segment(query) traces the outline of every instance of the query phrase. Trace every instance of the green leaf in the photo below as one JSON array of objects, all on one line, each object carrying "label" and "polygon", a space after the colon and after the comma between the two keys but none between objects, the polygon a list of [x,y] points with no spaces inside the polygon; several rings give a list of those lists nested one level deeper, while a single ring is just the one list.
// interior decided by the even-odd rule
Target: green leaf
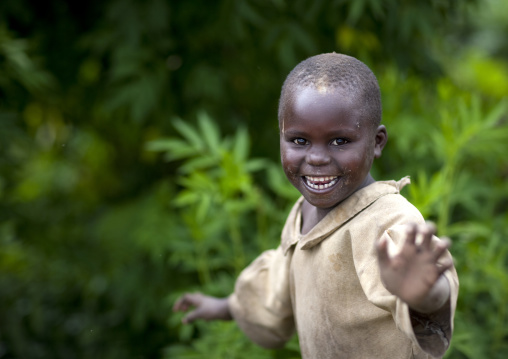
[{"label": "green leaf", "polygon": [[207,146],[207,150],[212,152],[212,153],[216,154],[220,153],[220,133],[218,127],[211,119],[206,112],[202,111],[198,113],[198,120],[201,133],[203,139]]},{"label": "green leaf", "polygon": [[245,170],[248,172],[255,172],[264,169],[266,169],[269,162],[265,159],[250,159],[245,165]]},{"label": "green leaf", "polygon": [[237,131],[234,141],[233,148],[234,159],[236,163],[242,163],[246,161],[248,157],[249,151],[250,141],[248,133],[246,128],[240,127]]},{"label": "green leaf", "polygon": [[208,168],[215,167],[219,164],[219,159],[212,154],[210,155],[205,155],[187,160],[179,169],[180,172],[185,174],[191,173],[197,170],[203,170]]},{"label": "green leaf", "polygon": [[200,134],[191,126],[182,120],[178,118],[172,121],[173,125],[177,130],[187,141],[191,146],[197,149],[202,150],[204,149],[204,142],[201,134]]}]

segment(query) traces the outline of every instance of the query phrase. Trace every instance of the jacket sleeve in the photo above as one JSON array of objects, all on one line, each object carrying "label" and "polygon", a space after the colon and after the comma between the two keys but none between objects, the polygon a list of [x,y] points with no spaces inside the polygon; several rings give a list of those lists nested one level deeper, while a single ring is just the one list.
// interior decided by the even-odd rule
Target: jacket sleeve
[{"label": "jacket sleeve", "polygon": [[[398,298],[396,300],[395,312],[393,314],[398,328],[414,341],[416,341],[421,349],[435,357],[441,357],[449,347],[453,331],[453,320],[457,302],[459,282],[455,267],[443,273],[450,286],[450,298],[441,309],[433,313],[425,314],[420,314],[410,310],[408,306]],[[392,245],[393,251],[396,252],[403,242],[405,237],[406,230],[405,226],[397,226],[386,231],[383,235]],[[447,260],[452,260],[451,255],[448,251],[441,257],[440,261]],[[432,245],[435,245],[440,239],[434,236]]]},{"label": "jacket sleeve", "polygon": [[[458,279],[456,271],[452,268],[444,273],[450,287],[450,299],[438,312],[424,315],[411,311],[406,303],[390,293],[381,282],[376,250],[372,242],[368,248],[363,248],[361,252],[357,248],[355,262],[360,282],[368,300],[373,304],[380,308],[391,312],[397,328],[405,334],[413,343],[413,352],[416,358],[442,357],[449,346],[453,329],[453,319],[455,311],[458,292]],[[407,222],[403,220],[403,224],[393,224],[389,229],[381,230],[377,225],[378,231],[377,238],[384,237],[388,240],[389,254],[397,253],[404,241],[406,230],[406,223],[413,222],[423,223],[423,219],[419,220],[417,215]],[[446,252],[441,259],[451,258],[450,252]],[[433,237],[433,245],[441,239]]]},{"label": "jacket sleeve", "polygon": [[292,336],[295,330],[289,285],[289,270],[291,251],[285,256],[280,248],[264,252],[245,269],[241,273],[236,282],[234,292],[229,298],[229,306],[233,317],[244,333],[255,343],[266,348],[281,348]]}]

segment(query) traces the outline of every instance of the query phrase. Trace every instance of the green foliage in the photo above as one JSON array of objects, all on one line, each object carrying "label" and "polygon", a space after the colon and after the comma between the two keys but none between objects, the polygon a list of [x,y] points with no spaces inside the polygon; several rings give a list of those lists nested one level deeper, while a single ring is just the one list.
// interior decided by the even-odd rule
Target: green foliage
[{"label": "green foliage", "polygon": [[[218,126],[205,112],[198,114],[197,128],[178,118],[172,122],[181,137],[157,139],[147,144],[149,150],[163,152],[167,161],[180,161],[175,180],[181,187],[173,201],[187,232],[169,243],[171,254],[170,261],[185,271],[198,273],[200,290],[220,296],[229,295],[237,274],[262,250],[276,246],[289,202],[285,203],[286,209],[278,207],[277,203],[273,202],[267,192],[254,184],[253,173],[261,171],[273,178],[276,190],[283,188],[285,193],[295,200],[299,194],[281,179],[282,173],[266,160],[249,158],[249,136],[245,128],[239,128],[233,136],[222,138]],[[261,358],[286,357],[299,353],[296,351],[265,351],[248,341],[235,325],[230,323],[197,323],[196,328],[201,334],[199,340],[189,341],[187,326],[182,328],[178,321],[171,321],[171,325],[180,332],[181,344],[169,346],[165,352],[166,357],[191,358],[209,357],[214,358]]]},{"label": "green foliage", "polygon": [[[249,136],[244,128],[240,128],[233,138],[221,138],[217,125],[204,113],[200,113],[198,130],[181,120],[175,120],[174,125],[183,139],[174,138],[160,139],[149,143],[148,149],[165,152],[166,161],[185,160],[178,168],[175,182],[182,187],[173,202],[176,207],[181,208],[181,216],[192,240],[174,249],[172,258],[176,263],[180,263],[189,270],[197,270],[202,285],[209,284],[211,280],[211,272],[223,268],[228,268],[231,263],[237,275],[247,263],[245,249],[247,243],[253,244],[261,237],[268,233],[260,233],[257,237],[243,238],[245,233],[255,233],[256,223],[265,219],[259,217],[268,215],[260,207],[269,208],[268,200],[253,183],[253,172],[266,168],[266,161],[261,159],[249,159]],[[254,247],[260,251],[261,243]]]},{"label": "green foliage", "polygon": [[[2,95],[2,103],[7,99],[11,100],[15,98],[14,96],[7,96],[7,91],[13,91],[18,92],[23,89],[33,93],[39,93],[50,90],[54,85],[54,79],[49,73],[41,69],[40,65],[29,55],[29,44],[27,40],[22,39],[18,39],[6,29],[5,24],[0,23],[0,72],[2,75],[0,79],[0,90]],[[8,105],[12,106],[14,104],[10,103]],[[4,106],[8,104],[3,103]]]},{"label": "green foliage", "polygon": [[234,323],[228,322],[217,322],[198,325],[206,334],[197,339],[192,342],[191,346],[179,344],[169,347],[165,350],[163,358],[179,358],[186,359],[211,358],[216,359],[229,358],[233,359],[242,358],[271,359],[296,359],[300,357],[296,336],[283,350],[266,350],[259,347],[248,340]]},{"label": "green foliage", "polygon": [[304,58],[321,52],[340,51],[360,58],[376,72],[383,92],[384,119],[389,135],[388,145],[372,171],[377,179],[388,179],[411,175],[413,183],[405,192],[409,199],[453,241],[452,249],[461,282],[455,334],[448,358],[504,358],[508,352],[506,318],[508,258],[507,171],[507,22],[506,3],[500,0],[474,1],[435,1],[309,0],[256,2],[251,0],[206,2],[159,0],[115,0],[80,2],[8,0],[0,2],[0,348],[1,358],[298,358],[297,337],[282,351],[265,351],[250,343],[233,323],[198,323],[182,327],[180,314],[171,314],[171,305],[182,292],[201,290],[220,297],[229,294],[239,271],[261,251],[276,246],[285,217],[298,194],[280,170],[276,116],[280,87],[288,71]]},{"label": "green foliage", "polygon": [[[452,358],[500,358],[507,354],[506,339],[508,332],[503,324],[506,319],[506,287],[508,263],[508,252],[504,241],[508,234],[506,207],[508,192],[506,181],[508,161],[504,150],[508,141],[508,103],[504,100],[490,100],[461,90],[447,80],[439,80],[434,91],[417,78],[405,78],[403,87],[395,90],[394,73],[389,71],[386,78],[380,77],[381,86],[390,98],[385,104],[385,122],[392,136],[382,160],[389,162],[395,160],[409,173],[414,173],[413,182],[408,191],[409,200],[418,207],[425,217],[436,221],[439,233],[453,239],[452,251],[461,284],[452,348],[446,356]],[[400,102],[408,101],[407,112],[401,112]],[[432,108],[432,112],[423,111],[424,106]],[[399,91],[400,96],[390,96]]]},{"label": "green foliage", "polygon": [[242,353],[248,353],[250,358],[263,359],[270,358],[268,352],[256,346],[249,341],[233,323],[221,322],[209,324],[209,331],[207,335],[193,342],[192,349],[182,345],[172,346],[166,349],[164,358],[171,358],[194,359],[207,357],[211,359],[234,358],[242,357]]}]

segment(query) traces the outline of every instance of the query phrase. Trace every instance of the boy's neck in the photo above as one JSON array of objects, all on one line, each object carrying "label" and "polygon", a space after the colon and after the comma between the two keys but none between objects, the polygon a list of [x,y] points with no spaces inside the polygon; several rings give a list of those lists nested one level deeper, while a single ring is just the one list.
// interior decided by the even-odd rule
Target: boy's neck
[{"label": "boy's neck", "polygon": [[[308,233],[315,226],[331,211],[336,207],[342,202],[337,203],[334,207],[326,208],[321,208],[314,206],[305,200],[304,200],[302,204],[301,216],[302,216],[301,234],[304,235]],[[375,179],[369,173],[365,180],[352,194],[365,187],[375,182]]]},{"label": "boy's neck", "polygon": [[304,200],[302,204],[302,209],[301,213],[302,219],[301,234],[304,235],[306,234],[316,225],[330,212],[332,208],[328,208],[326,209],[315,207],[305,200]]}]

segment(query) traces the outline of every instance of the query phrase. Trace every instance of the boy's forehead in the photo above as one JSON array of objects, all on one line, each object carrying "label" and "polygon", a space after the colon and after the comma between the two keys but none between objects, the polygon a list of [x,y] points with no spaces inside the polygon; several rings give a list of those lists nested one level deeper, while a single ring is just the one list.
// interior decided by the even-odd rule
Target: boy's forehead
[{"label": "boy's forehead", "polygon": [[291,97],[287,99],[286,105],[279,118],[279,127],[281,136],[284,134],[287,127],[294,123],[293,119],[298,119],[299,124],[305,126],[312,126],[316,120],[327,118],[340,120],[346,118],[354,119],[355,126],[361,126],[361,124],[373,124],[370,118],[365,116],[365,111],[360,100],[343,89],[328,87],[326,89],[314,87],[304,87],[292,92]]},{"label": "boy's forehead", "polygon": [[293,92],[292,98],[287,109],[293,114],[305,114],[310,116],[314,113],[333,113],[338,111],[342,111],[347,108],[350,111],[360,107],[356,100],[350,95],[339,89],[328,86],[317,86],[315,87],[311,87],[299,88],[297,91]]}]

